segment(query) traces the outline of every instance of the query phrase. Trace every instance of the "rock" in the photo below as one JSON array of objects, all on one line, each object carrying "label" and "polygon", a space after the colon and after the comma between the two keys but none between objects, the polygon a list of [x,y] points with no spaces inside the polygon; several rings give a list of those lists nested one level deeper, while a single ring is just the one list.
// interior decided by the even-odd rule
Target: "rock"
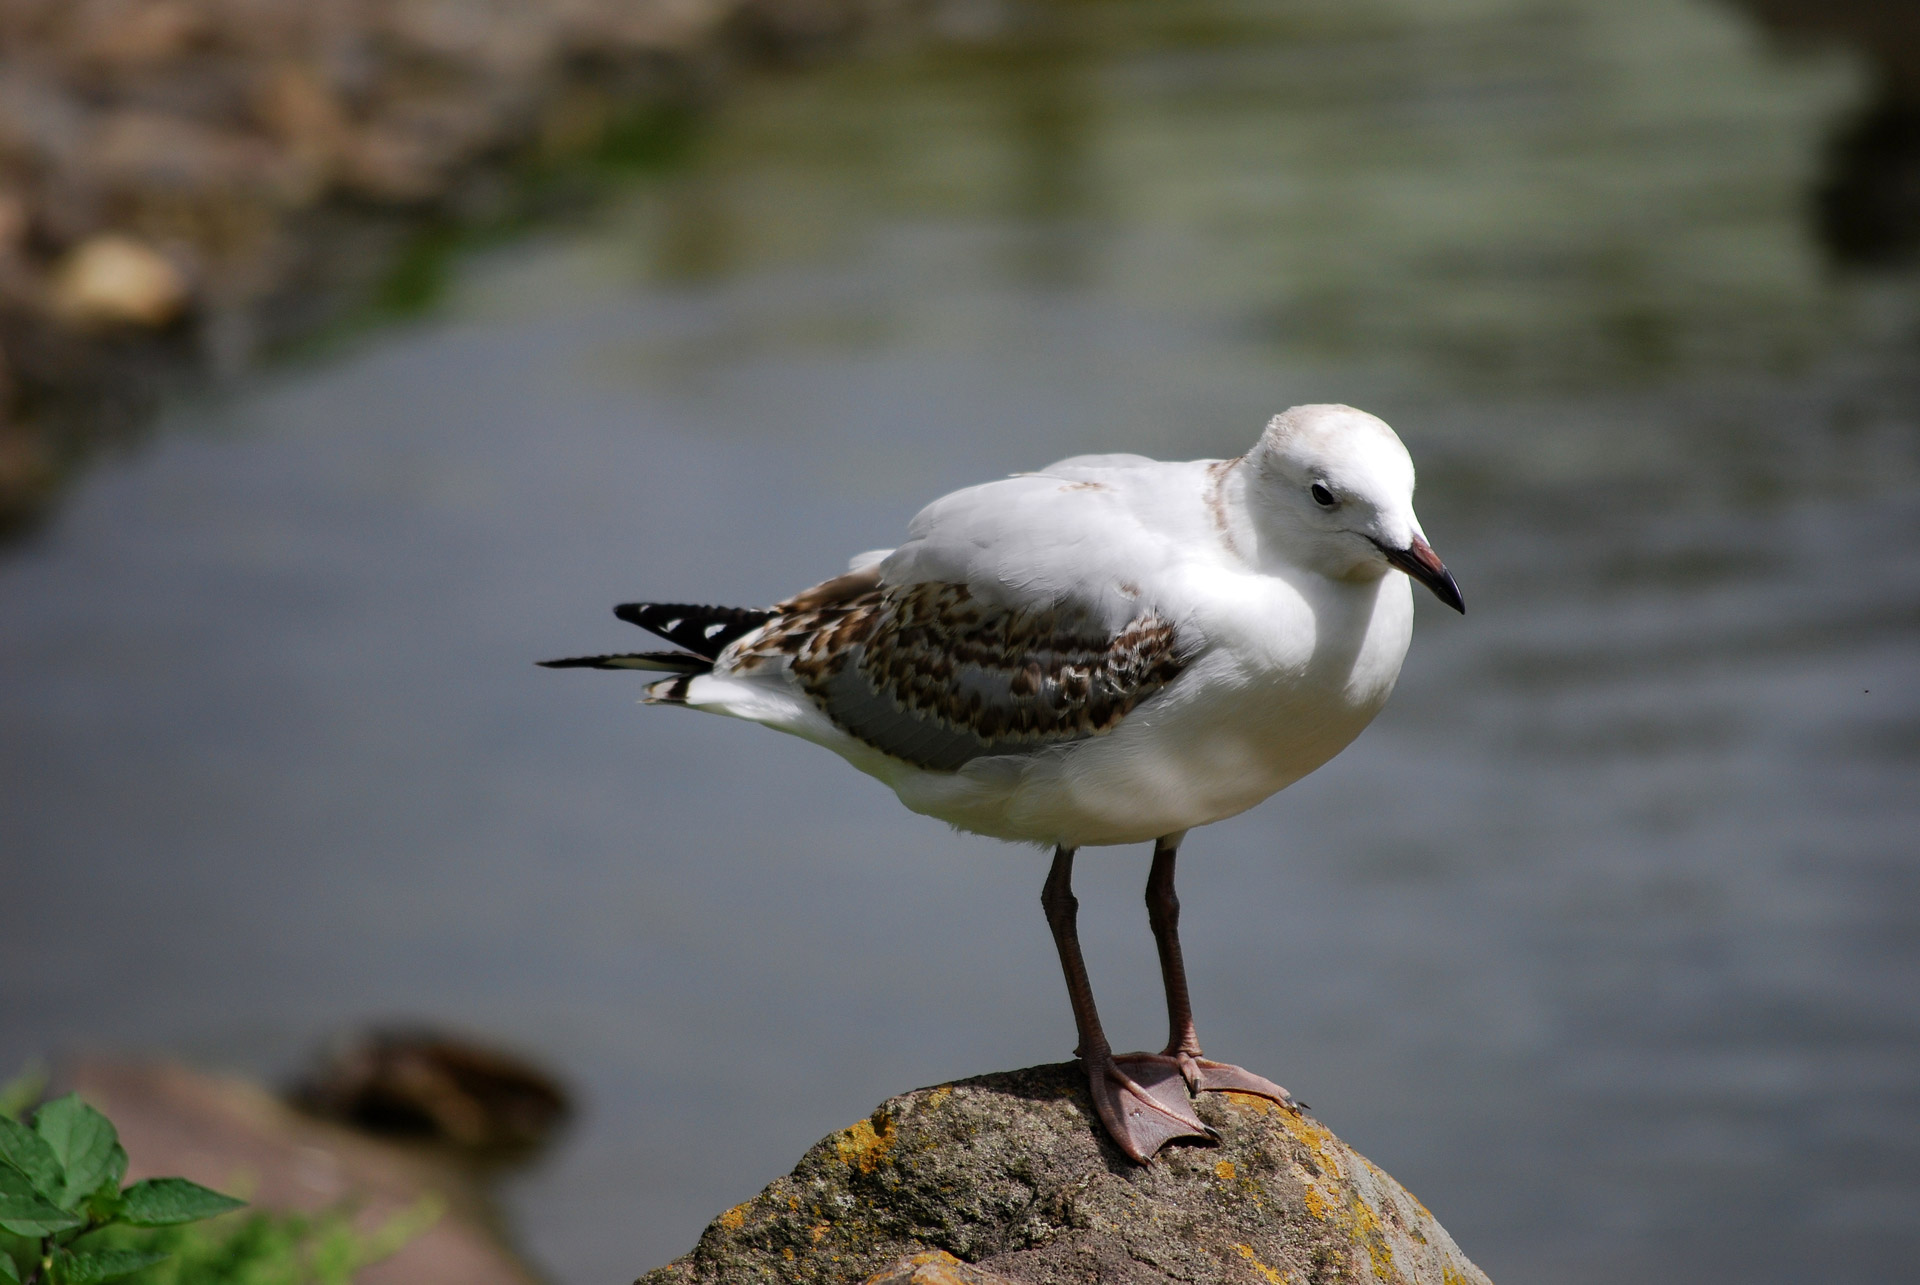
[{"label": "rock", "polygon": [[350,141],[350,122],[342,100],[328,80],[313,67],[298,61],[284,61],[262,79],[252,102],[253,113],[286,152],[290,203],[298,204],[317,199],[330,183]]},{"label": "rock", "polygon": [[179,57],[204,37],[212,22],[203,7],[185,0],[97,0],[90,4],[73,6],[66,43],[77,61],[96,68],[119,70],[143,69]]},{"label": "rock", "polygon": [[72,251],[55,272],[51,288],[54,311],[72,322],[84,325],[121,324],[159,328],[180,316],[190,299],[186,278],[172,262],[151,247],[130,237],[109,233],[92,237]]},{"label": "rock", "polygon": [[[44,433],[36,426],[20,422],[12,413],[14,397],[11,374],[4,350],[0,350],[0,539],[32,524],[57,482],[57,467]],[[0,261],[0,290],[4,290],[4,263]]]},{"label": "rock", "polygon": [[241,1191],[256,1207],[313,1212],[348,1204],[356,1210],[355,1227],[370,1233],[431,1199],[445,1208],[439,1219],[391,1257],[355,1274],[356,1285],[536,1285],[537,1279],[492,1231],[499,1219],[469,1171],[433,1154],[358,1135],[346,1128],[304,1117],[255,1084],[203,1074],[165,1063],[134,1064],[93,1061],[75,1067],[66,1084],[108,1115],[117,1128],[130,1157],[129,1177],[182,1176],[220,1190]]},{"label": "rock", "polygon": [[337,1043],[293,1095],[295,1103],[311,1113],[378,1134],[431,1139],[487,1160],[521,1160],[548,1142],[570,1111],[567,1093],[553,1076],[522,1058],[469,1040],[429,1030],[396,1028],[371,1031]]},{"label": "rock", "polygon": [[281,186],[282,156],[268,141],[247,132],[199,122],[171,113],[136,108],[99,113],[84,158],[84,181],[125,202],[146,204],[161,195],[169,205],[182,199],[213,203],[243,192],[274,193]]},{"label": "rock", "polygon": [[[243,366],[255,343],[269,349],[331,325],[377,292],[410,243],[410,224],[440,231],[466,220],[508,225],[597,184],[516,183],[517,172],[551,175],[571,144],[583,161],[615,120],[700,106],[727,69],[796,45],[813,52],[913,7],[898,0],[58,0],[0,0],[0,331],[20,393],[0,414],[32,415],[35,450],[21,431],[0,438],[0,538],[23,530],[102,441],[121,440],[167,388],[188,385],[197,369],[221,378]],[[191,310],[202,326],[168,326]]]},{"label": "rock", "polygon": [[711,1223],[692,1252],[641,1278],[637,1285],[756,1282],[874,1285],[999,1285],[1003,1282],[1110,1285],[1379,1282],[1385,1285],[1489,1285],[1419,1201],[1310,1117],[1243,1094],[1202,1094],[1196,1110],[1221,1135],[1217,1145],[1172,1145],[1149,1167],[1127,1161],[1099,1129],[1079,1063],[1063,1063],[961,1081],[894,1097],[866,1119],[815,1144],[791,1173]]}]

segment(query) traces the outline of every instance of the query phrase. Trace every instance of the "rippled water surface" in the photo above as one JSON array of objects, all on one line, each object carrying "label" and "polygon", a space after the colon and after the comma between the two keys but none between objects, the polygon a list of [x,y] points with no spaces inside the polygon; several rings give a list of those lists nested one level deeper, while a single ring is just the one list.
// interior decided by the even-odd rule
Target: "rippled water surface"
[{"label": "rippled water surface", "polygon": [[[529,1249],[568,1285],[622,1280],[689,1247],[703,1223],[892,1091],[1068,1055],[1073,1033],[1037,899],[1043,859],[915,817],[826,752],[734,722],[634,706],[627,676],[536,671],[532,658],[635,643],[607,606],[637,596],[764,603],[833,572],[943,491],[1082,451],[1232,455],[1289,403],[1348,400],[1393,421],[1421,466],[1421,517],[1467,593],[1464,619],[1423,600],[1411,658],[1388,712],[1334,765],[1248,815],[1193,834],[1182,869],[1186,940],[1208,1049],[1274,1076],[1426,1201],[1496,1281],[1884,1282],[1908,1271],[1920,1241],[1920,301],[1913,277],[1836,269],[1808,229],[1826,147],[1867,92],[1855,53],[1779,48],[1735,9],[1677,0],[950,7],[938,39],[749,83],[717,112],[686,165],[584,223],[469,260],[434,318],[171,412],[154,444],[97,472],[50,531],[0,565],[0,795],[9,911],[0,944],[0,1060],[77,1047],[165,1047],[212,1064],[283,1068],[320,1032],[373,1015],[426,1014],[538,1049],[581,1084],[588,1113],[562,1149],[510,1192]],[[1158,977],[1139,899],[1147,852],[1101,849],[1082,861],[1083,932],[1116,1042],[1158,1041]]]}]

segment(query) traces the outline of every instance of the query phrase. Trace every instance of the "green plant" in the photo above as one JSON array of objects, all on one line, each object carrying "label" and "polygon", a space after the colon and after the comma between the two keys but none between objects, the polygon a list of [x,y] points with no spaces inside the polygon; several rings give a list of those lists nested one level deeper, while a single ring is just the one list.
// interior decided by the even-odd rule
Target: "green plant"
[{"label": "green plant", "polygon": [[[124,1285],[350,1285],[358,1270],[393,1254],[433,1225],[444,1212],[444,1201],[429,1194],[367,1233],[355,1228],[355,1208],[347,1203],[312,1214],[260,1211],[233,1213],[245,1203],[173,1177],[120,1187],[128,1160],[107,1118],[72,1095],[41,1107],[29,1124],[24,1118],[46,1089],[45,1071],[33,1067],[0,1086],[0,1285],[84,1285],[115,1280]],[[100,1178],[91,1191],[82,1190],[94,1170]]]},{"label": "green plant", "polygon": [[[444,1210],[440,1200],[425,1197],[413,1207],[395,1214],[370,1235],[355,1230],[352,1209],[343,1206],[312,1215],[254,1212],[235,1214],[207,1223],[163,1229],[152,1234],[147,1249],[167,1252],[167,1259],[126,1279],[120,1285],[350,1285],[358,1270],[388,1256],[433,1224]],[[103,1240],[131,1234],[110,1229]]]},{"label": "green plant", "polygon": [[0,1280],[29,1285],[93,1285],[126,1277],[163,1261],[168,1251],[98,1234],[112,1228],[165,1228],[196,1222],[240,1207],[244,1203],[181,1178],[146,1179],[123,1187],[128,1157],[111,1122],[73,1093],[41,1105],[28,1124],[10,1113],[0,1117]]}]

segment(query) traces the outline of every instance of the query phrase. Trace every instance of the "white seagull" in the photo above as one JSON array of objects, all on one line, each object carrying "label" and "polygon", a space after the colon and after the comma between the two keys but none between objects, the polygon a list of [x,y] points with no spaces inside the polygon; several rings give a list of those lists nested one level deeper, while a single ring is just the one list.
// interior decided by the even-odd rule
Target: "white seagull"
[{"label": "white seagull", "polygon": [[[559,659],[546,666],[666,671],[644,700],[732,715],[820,743],[891,787],[908,808],[978,834],[1055,849],[1042,901],[1061,959],[1093,1099],[1106,1130],[1132,1160],[1147,1163],[1169,1139],[1210,1136],[1188,1093],[1235,1089],[1295,1105],[1286,1090],[1243,1069],[1200,1056],[1177,932],[1174,857],[1186,830],[1243,812],[1329,761],[1365,728],[1388,700],[1409,645],[1414,610],[1408,576],[1464,612],[1457,584],[1429,545],[1411,506],[1416,473],[1402,442],[1381,419],[1344,405],[1304,405],[1274,417],[1250,452],[1236,459],[1164,463],[1133,455],[1084,456],[943,496],[916,515],[903,545],[854,557],[849,571],[764,610],[634,602],[615,611],[681,650]],[[1070,871],[1080,846],[1154,842],[1146,899],[1165,984],[1171,1037],[1163,1052],[1114,1055],[1101,1027],[1078,942]]]}]

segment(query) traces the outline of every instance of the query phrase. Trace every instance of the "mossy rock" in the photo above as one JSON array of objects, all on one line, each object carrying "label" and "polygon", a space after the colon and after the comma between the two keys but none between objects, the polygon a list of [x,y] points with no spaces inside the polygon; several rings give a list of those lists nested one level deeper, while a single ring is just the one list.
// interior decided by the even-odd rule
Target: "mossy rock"
[{"label": "mossy rock", "polygon": [[1267,1285],[1489,1285],[1419,1201],[1309,1116],[1242,1094],[1202,1094],[1195,1108],[1220,1135],[1217,1144],[1169,1145],[1149,1167],[1133,1164],[1112,1145],[1097,1124],[1079,1063],[1070,1062],[975,1078],[904,1094],[811,1148],[792,1172],[711,1223],[692,1252],[641,1278],[637,1285],[767,1282],[854,1285],[873,1279],[1146,1285],[1170,1281]]}]

